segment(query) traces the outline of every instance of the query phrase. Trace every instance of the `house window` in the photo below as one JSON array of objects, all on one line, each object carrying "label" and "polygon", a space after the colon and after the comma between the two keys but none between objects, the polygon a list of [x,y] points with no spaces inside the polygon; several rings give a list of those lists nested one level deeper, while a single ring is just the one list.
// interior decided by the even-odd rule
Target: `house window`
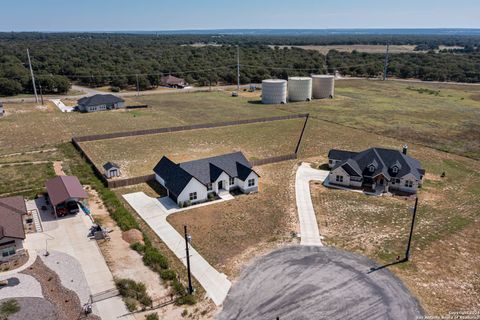
[{"label": "house window", "polygon": [[235,183],[235,178],[231,177],[229,179],[229,183],[230,185],[234,185]]},{"label": "house window", "polygon": [[336,178],[336,182],[343,182],[343,179],[344,177],[340,175],[337,175]]},{"label": "house window", "polygon": [[369,166],[369,170],[370,172],[374,172],[375,171],[375,167],[372,165],[373,166]]},{"label": "house window", "polygon": [[398,167],[394,166],[392,169],[393,174],[394,173],[398,173]]},{"label": "house window", "polygon": [[255,185],[255,179],[249,179],[248,182],[248,187],[251,187]]},{"label": "house window", "polygon": [[194,193],[190,193],[189,196],[189,200],[192,201],[197,200],[197,192],[192,192]]},{"label": "house window", "polygon": [[212,191],[213,190],[212,183],[208,183],[207,186],[207,191]]},{"label": "house window", "polygon": [[7,257],[15,254],[16,252],[15,247],[12,247],[4,249],[2,251],[2,257]]},{"label": "house window", "polygon": [[413,181],[409,180],[406,180],[405,183],[405,187],[412,188],[413,186]]}]

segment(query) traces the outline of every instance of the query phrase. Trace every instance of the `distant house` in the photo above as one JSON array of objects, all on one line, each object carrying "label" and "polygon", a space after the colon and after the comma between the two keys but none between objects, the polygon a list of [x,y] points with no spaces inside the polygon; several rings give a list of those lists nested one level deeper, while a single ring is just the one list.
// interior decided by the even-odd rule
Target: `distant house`
[{"label": "distant house", "polygon": [[175,201],[178,205],[199,203],[207,200],[210,194],[221,194],[232,190],[237,189],[244,193],[249,193],[258,191],[258,185],[259,175],[253,170],[251,165],[241,152],[236,152],[219,156],[186,162],[177,164],[164,156],[155,167],[154,171],[157,181],[167,189],[169,197]]},{"label": "distant house", "polygon": [[84,190],[77,177],[73,176],[58,176],[46,182],[46,187],[50,203],[52,204],[55,216],[63,216],[69,214],[75,214],[79,212],[79,208],[77,202],[81,201],[87,198],[88,196]]},{"label": "distant house", "polygon": [[408,146],[404,146],[402,151],[380,148],[372,148],[359,152],[355,152],[333,149],[328,153],[330,172],[328,179],[329,184],[347,187],[360,188],[377,194],[392,191],[400,191],[406,193],[416,193],[422,182],[425,172],[419,161],[407,155]]},{"label": "distant house", "polygon": [[103,165],[105,177],[110,178],[119,177],[121,174],[119,165],[116,164],[112,162],[107,162],[107,163]]},{"label": "distant house", "polygon": [[0,198],[0,263],[14,259],[25,252],[23,245],[23,242],[25,238],[25,233],[23,221],[23,218],[27,213],[26,205],[23,197],[19,196],[14,197]]},{"label": "distant house", "polygon": [[124,100],[118,97],[111,94],[98,94],[91,96],[82,98],[77,101],[77,105],[80,112],[91,112],[109,110],[123,108],[126,106]]},{"label": "distant house", "polygon": [[169,75],[167,76],[165,76],[161,77],[161,85],[170,87],[175,88],[183,88],[187,86],[188,84],[184,79],[175,77],[176,76]]}]

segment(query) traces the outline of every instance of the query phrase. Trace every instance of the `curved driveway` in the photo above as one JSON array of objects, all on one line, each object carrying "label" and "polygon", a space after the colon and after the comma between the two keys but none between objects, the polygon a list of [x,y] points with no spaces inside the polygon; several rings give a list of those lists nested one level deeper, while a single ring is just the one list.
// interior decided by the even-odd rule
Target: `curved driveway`
[{"label": "curved driveway", "polygon": [[299,215],[300,229],[301,245],[307,245],[320,246],[322,245],[317,222],[311,198],[309,182],[313,180],[324,181],[329,173],[328,171],[315,169],[311,168],[309,163],[302,163],[298,170],[297,168],[295,186],[297,210]]},{"label": "curved driveway", "polygon": [[218,315],[217,320],[243,319],[279,319],[283,320],[356,319],[388,319],[393,320],[416,319],[422,315],[422,310],[418,303],[399,279],[385,268],[371,272],[371,268],[377,267],[374,262],[362,256],[335,249],[331,247],[309,246],[291,246],[273,252],[261,258],[243,272],[239,281],[232,288],[224,304],[223,311]]}]

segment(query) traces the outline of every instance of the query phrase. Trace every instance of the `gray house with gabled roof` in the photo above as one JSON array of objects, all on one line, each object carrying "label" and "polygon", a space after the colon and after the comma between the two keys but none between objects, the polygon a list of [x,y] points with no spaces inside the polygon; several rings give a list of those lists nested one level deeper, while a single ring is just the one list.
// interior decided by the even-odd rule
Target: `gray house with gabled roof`
[{"label": "gray house with gabled roof", "polygon": [[187,203],[193,204],[207,201],[209,194],[218,194],[227,193],[232,190],[237,189],[244,193],[257,192],[259,176],[253,169],[251,165],[241,151],[228,154],[196,160],[177,164],[165,156],[160,160],[153,170],[157,181],[167,189],[168,195],[173,200],[179,205],[183,205]]},{"label": "gray house with gabled roof", "polygon": [[402,151],[382,148],[372,148],[359,152],[331,149],[328,155],[330,171],[328,182],[330,185],[356,188],[360,188],[378,194],[393,191],[398,191],[411,194],[416,192],[421,185],[425,172],[419,161],[407,155],[408,146],[404,146]]},{"label": "gray house with gabled roof", "polygon": [[118,97],[111,94],[98,94],[91,96],[82,98],[77,101],[77,106],[80,112],[91,112],[108,110],[117,109],[125,107],[124,100]]}]

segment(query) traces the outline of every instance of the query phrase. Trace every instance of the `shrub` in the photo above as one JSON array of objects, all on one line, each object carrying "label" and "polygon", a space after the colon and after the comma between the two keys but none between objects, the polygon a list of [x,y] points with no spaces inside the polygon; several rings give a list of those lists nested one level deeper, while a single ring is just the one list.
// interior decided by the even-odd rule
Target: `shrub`
[{"label": "shrub", "polygon": [[8,319],[8,316],[17,313],[19,310],[20,312],[20,307],[16,299],[10,299],[0,304],[0,316],[6,316]]},{"label": "shrub", "polygon": [[176,273],[172,270],[168,269],[166,270],[162,270],[160,273],[160,277],[164,280],[172,280],[176,279]]},{"label": "shrub", "polygon": [[111,92],[119,92],[121,91],[120,87],[115,86],[111,86],[110,89]]},{"label": "shrub", "polygon": [[137,301],[135,299],[131,298],[123,298],[123,300],[127,308],[130,312],[136,311],[137,309]]},{"label": "shrub", "polygon": [[172,282],[172,286],[174,293],[178,295],[182,295],[182,296],[186,294],[186,288],[182,285],[179,280],[175,278]]},{"label": "shrub", "polygon": [[156,313],[150,313],[152,314],[148,314],[145,319],[148,320],[159,320],[158,314]]},{"label": "shrub", "polygon": [[143,254],[145,251],[146,246],[138,242],[137,242],[130,244],[130,248],[136,251],[141,254]]},{"label": "shrub", "polygon": [[150,246],[145,249],[145,252],[143,258],[144,264],[151,268],[152,270],[159,271],[162,269],[168,269],[168,260],[155,248]]},{"label": "shrub", "polygon": [[179,305],[194,305],[196,302],[196,300],[194,296],[192,295],[185,295],[181,297],[180,297],[176,300],[176,304]]}]

